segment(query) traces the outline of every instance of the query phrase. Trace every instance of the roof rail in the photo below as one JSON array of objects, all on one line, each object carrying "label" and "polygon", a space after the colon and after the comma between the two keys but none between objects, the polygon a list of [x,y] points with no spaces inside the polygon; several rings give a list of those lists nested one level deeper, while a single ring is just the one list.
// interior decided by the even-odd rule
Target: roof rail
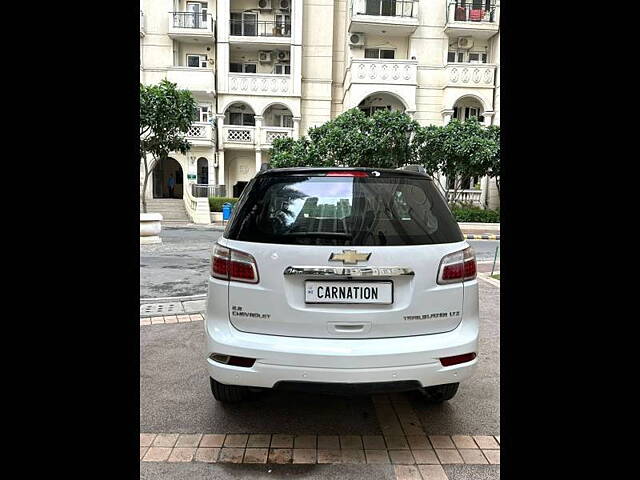
[{"label": "roof rail", "polygon": [[413,164],[411,165],[407,165],[397,168],[397,170],[413,171],[414,172],[426,174],[427,172],[423,165]]},{"label": "roof rail", "polygon": [[271,167],[269,163],[263,163],[260,168],[259,173],[262,173],[270,169],[271,169]]}]

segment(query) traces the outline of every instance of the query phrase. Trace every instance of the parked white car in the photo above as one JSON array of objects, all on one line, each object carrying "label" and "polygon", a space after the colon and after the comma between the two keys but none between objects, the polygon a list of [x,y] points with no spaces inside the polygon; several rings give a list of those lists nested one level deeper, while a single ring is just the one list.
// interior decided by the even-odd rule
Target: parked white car
[{"label": "parked white car", "polygon": [[261,170],[245,188],[224,233],[213,248],[205,326],[207,363],[212,392],[217,401],[234,402],[243,400],[251,389],[292,389],[319,392],[371,393],[422,389],[431,402],[450,400],[456,393],[460,382],[471,376],[478,359],[479,307],[475,257],[433,180],[415,165],[396,170],[359,168],[301,168]]}]

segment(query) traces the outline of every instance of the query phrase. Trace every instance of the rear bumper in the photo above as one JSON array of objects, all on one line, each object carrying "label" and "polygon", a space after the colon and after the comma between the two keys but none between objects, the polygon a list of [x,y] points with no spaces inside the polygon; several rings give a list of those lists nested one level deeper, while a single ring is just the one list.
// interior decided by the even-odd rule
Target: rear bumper
[{"label": "rear bumper", "polygon": [[[369,339],[333,339],[289,337],[241,332],[230,324],[224,302],[209,302],[205,325],[207,348],[207,367],[209,376],[224,384],[272,388],[279,382],[360,383],[399,382],[417,382],[423,387],[463,381],[473,374],[478,358],[467,363],[445,367],[440,364],[440,358],[478,351],[479,322],[476,298],[474,308],[464,309],[463,318],[457,328],[445,333],[405,337]],[[253,358],[257,360],[251,368],[230,366],[213,361],[209,357],[212,353]]]}]

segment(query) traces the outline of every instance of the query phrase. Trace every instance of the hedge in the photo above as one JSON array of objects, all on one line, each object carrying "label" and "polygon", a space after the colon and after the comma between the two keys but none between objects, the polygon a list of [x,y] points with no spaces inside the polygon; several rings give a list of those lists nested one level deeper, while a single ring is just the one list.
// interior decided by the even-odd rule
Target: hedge
[{"label": "hedge", "polygon": [[452,206],[451,210],[457,222],[470,222],[493,223],[500,223],[500,215],[499,210],[482,209],[476,206]]},{"label": "hedge", "polygon": [[218,197],[209,197],[210,212],[222,212],[222,207],[224,203],[228,203],[235,204],[238,200],[238,198]]}]

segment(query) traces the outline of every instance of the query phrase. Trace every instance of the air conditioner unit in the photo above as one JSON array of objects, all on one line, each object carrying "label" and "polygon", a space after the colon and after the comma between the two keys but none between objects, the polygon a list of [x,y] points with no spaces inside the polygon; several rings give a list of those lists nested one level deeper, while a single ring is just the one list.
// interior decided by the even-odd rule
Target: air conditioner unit
[{"label": "air conditioner unit", "polygon": [[260,51],[259,54],[259,62],[262,63],[268,63],[272,62],[272,52],[270,51]]},{"label": "air conditioner unit", "polygon": [[466,37],[460,37],[457,42],[457,46],[460,48],[464,49],[468,49],[472,47],[474,43],[472,38]]},{"label": "air conditioner unit", "polygon": [[277,54],[277,59],[280,61],[289,61],[290,59],[290,52],[286,51],[279,51]]},{"label": "air conditioner unit", "polygon": [[281,10],[288,10],[290,9],[291,1],[289,0],[276,0],[278,5],[278,8]]},{"label": "air conditioner unit", "polygon": [[259,0],[258,3],[258,8],[261,10],[272,10],[272,0]]},{"label": "air conditioner unit", "polygon": [[352,47],[363,47],[365,42],[365,38],[364,34],[360,33],[351,33],[349,37],[349,45]]}]

